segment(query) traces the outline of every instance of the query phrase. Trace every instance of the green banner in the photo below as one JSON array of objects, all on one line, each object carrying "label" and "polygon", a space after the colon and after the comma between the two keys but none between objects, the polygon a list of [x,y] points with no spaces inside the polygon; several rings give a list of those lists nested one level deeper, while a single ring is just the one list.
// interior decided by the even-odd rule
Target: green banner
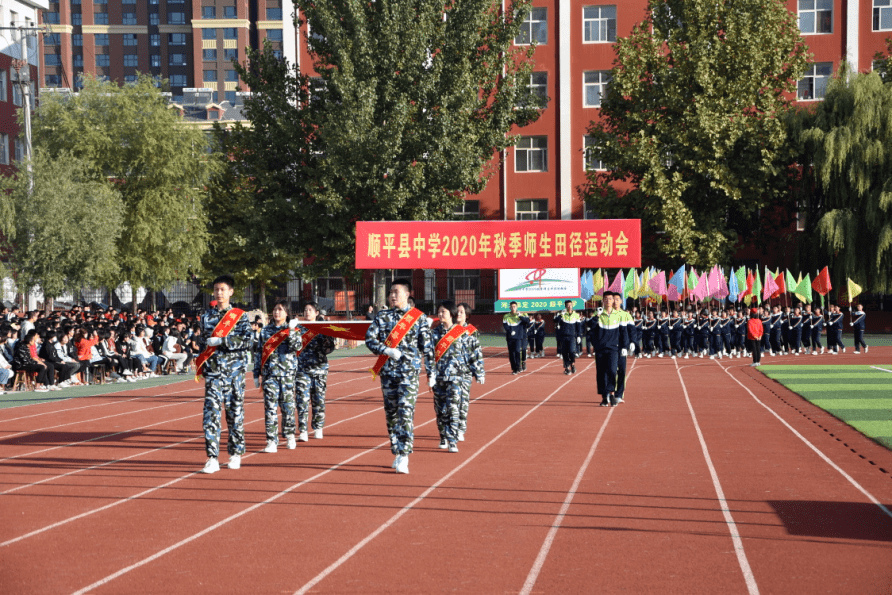
[{"label": "green banner", "polygon": [[[565,309],[565,299],[555,298],[553,299],[531,299],[515,300],[518,305],[518,311],[522,313],[528,312],[547,311],[556,311]],[[497,313],[509,312],[511,300],[497,300],[494,305],[494,311]],[[575,310],[581,310],[585,309],[585,301],[580,298],[572,299]]]}]

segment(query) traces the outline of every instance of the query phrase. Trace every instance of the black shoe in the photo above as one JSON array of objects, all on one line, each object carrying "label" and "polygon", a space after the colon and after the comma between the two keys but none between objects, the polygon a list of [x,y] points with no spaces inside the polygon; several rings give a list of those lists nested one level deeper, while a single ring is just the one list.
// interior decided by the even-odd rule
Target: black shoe
[{"label": "black shoe", "polygon": [[569,376],[570,372],[568,368],[564,368],[564,374]]},{"label": "black shoe", "polygon": [[518,371],[514,371],[513,370],[512,375],[517,375],[518,373]]},{"label": "black shoe", "polygon": [[601,407],[605,407],[610,406],[610,404],[609,400],[605,397],[600,404]]},{"label": "black shoe", "polygon": [[521,367],[521,372],[526,371],[526,363],[524,362]]},{"label": "black shoe", "polygon": [[574,374],[576,373],[576,370],[575,365],[571,365],[571,373]]}]

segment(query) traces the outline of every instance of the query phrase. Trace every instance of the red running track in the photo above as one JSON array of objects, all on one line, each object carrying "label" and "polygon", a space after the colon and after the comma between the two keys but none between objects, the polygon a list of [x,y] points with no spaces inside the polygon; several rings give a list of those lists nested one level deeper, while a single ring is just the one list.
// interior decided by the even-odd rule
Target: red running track
[{"label": "red running track", "polygon": [[[336,361],[330,374],[325,438],[272,454],[259,453],[265,443],[259,390],[249,389],[246,400],[248,454],[241,469],[206,476],[195,473],[203,464],[201,385],[190,383],[0,411],[0,589],[10,593],[305,593],[409,593],[454,591],[480,593],[890,593],[892,582],[892,454],[736,359],[722,361],[655,359],[631,361],[626,404],[614,409],[597,407],[593,360],[581,359],[576,376],[564,376],[555,357],[530,360],[528,372],[512,377],[503,350],[487,349],[487,385],[473,387],[468,434],[457,455],[439,450],[430,392],[420,394],[416,415],[416,446],[408,477],[392,473],[379,385],[368,380],[369,357]],[[832,363],[889,363],[892,349],[875,348],[868,356],[840,355]],[[771,363],[801,363],[801,358],[777,357]]]}]

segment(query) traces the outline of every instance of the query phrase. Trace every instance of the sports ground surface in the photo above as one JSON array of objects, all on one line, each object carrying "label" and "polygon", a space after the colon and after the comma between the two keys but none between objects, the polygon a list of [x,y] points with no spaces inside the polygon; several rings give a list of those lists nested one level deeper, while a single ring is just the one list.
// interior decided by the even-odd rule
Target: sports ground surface
[{"label": "sports ground surface", "polygon": [[[503,347],[487,346],[487,383],[473,386],[467,438],[456,455],[439,450],[430,392],[421,392],[416,413],[416,446],[407,476],[392,472],[378,382],[370,381],[371,356],[346,357],[331,363],[325,438],[264,455],[263,408],[257,388],[246,391],[247,452],[240,470],[203,475],[202,386],[189,379],[106,387],[106,394],[33,402],[25,392],[0,398],[17,406],[0,410],[0,593],[435,593],[816,593],[889,594],[892,584],[892,452],[806,400],[836,398],[839,390],[813,391],[811,386],[872,386],[830,412],[858,411],[858,422],[883,422],[881,409],[863,406],[861,400],[889,398],[870,366],[892,369],[892,347],[873,347],[867,355],[765,358],[762,368],[750,368],[748,359],[631,360],[626,405],[598,408],[593,359],[580,360],[577,375],[565,376],[555,355],[528,361],[528,372],[511,376]],[[799,396],[771,378],[808,388]],[[846,371],[818,369],[812,365],[857,366]]]}]

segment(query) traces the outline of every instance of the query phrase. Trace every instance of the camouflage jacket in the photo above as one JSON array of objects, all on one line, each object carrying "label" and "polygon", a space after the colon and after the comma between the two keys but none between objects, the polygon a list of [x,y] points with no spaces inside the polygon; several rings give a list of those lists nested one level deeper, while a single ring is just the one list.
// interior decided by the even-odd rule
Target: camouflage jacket
[{"label": "camouflage jacket", "polygon": [[465,346],[468,353],[468,366],[462,370],[462,375],[466,378],[474,377],[479,382],[485,378],[484,359],[481,346],[479,340],[479,333],[476,331],[471,334],[466,333],[462,338],[465,342]]},{"label": "camouflage jacket", "polygon": [[[420,371],[423,357],[425,370],[430,374],[433,362],[434,346],[431,340],[431,331],[426,317],[422,314],[396,347],[403,353],[404,357],[399,360],[388,359],[382,370],[380,375],[397,376],[406,376],[411,373],[416,374]],[[390,333],[408,309],[402,310],[394,308],[379,311],[366,333],[366,345],[371,352],[377,355],[384,355],[385,342]]]},{"label": "camouflage jacket", "polygon": [[293,329],[289,334],[287,339],[281,342],[277,348],[271,353],[261,370],[262,355],[265,344],[271,337],[280,331],[287,328],[287,325],[278,326],[272,323],[261,329],[259,338],[254,347],[254,358],[253,373],[256,378],[262,373],[265,378],[272,377],[284,377],[293,376],[297,370],[298,362],[295,352],[302,347],[301,333]]},{"label": "camouflage jacket", "polygon": [[[327,372],[329,367],[327,355],[333,351],[335,346],[333,338],[325,335],[315,335],[304,348],[298,358],[298,373],[309,374],[323,374]],[[307,332],[305,328],[301,327],[301,333]]]},{"label": "camouflage jacket", "polygon": [[[247,315],[243,313],[232,329],[201,369],[205,377],[229,375],[231,373],[240,372],[244,373],[250,351],[253,345],[253,335]],[[214,308],[210,308],[200,315],[201,336],[197,338],[202,353],[207,347],[207,341],[217,324],[226,312]]]},{"label": "camouflage jacket", "polygon": [[[438,381],[455,382],[462,380],[466,375],[466,371],[472,370],[471,358],[475,356],[468,344],[468,334],[464,333],[454,341],[440,359],[434,364]],[[439,341],[448,333],[448,329],[441,323],[431,331],[431,339],[435,349]]]}]

